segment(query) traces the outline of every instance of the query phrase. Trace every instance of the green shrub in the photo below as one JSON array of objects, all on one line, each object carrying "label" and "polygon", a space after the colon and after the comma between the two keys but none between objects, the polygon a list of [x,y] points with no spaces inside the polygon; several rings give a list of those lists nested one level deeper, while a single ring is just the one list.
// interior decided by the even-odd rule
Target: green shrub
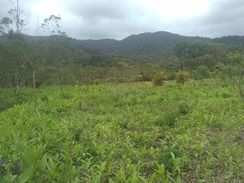
[{"label": "green shrub", "polygon": [[151,73],[147,72],[140,72],[140,73],[135,80],[140,82],[141,81],[151,81],[152,79],[153,78]]},{"label": "green shrub", "polygon": [[207,66],[199,66],[194,70],[193,75],[194,79],[198,80],[207,78],[211,75],[210,74],[209,70]]},{"label": "green shrub", "polygon": [[166,80],[165,73],[163,72],[160,72],[156,73],[153,77],[153,82],[156,86],[160,86],[164,84],[165,78]]},{"label": "green shrub", "polygon": [[168,113],[166,114],[162,117],[157,118],[154,122],[157,126],[164,127],[168,127],[172,128],[176,126],[177,120],[177,115],[175,113],[171,112],[172,113]]},{"label": "green shrub", "polygon": [[170,72],[172,73],[167,74],[167,79],[170,80],[175,80],[176,78],[176,73],[174,72]]},{"label": "green shrub", "polygon": [[[159,162],[164,164],[167,171],[172,172],[173,172],[175,168],[179,168],[177,167],[175,167],[177,159],[179,159],[183,157],[183,156],[182,152],[177,148],[175,147],[170,147],[163,150],[162,155]],[[180,166],[180,164],[177,165]]]},{"label": "green shrub", "polygon": [[176,80],[178,83],[184,83],[190,79],[190,75],[189,72],[185,71],[180,71],[177,73]]},{"label": "green shrub", "polygon": [[232,97],[232,94],[226,91],[224,92],[222,92],[221,95],[223,98],[228,98]]},{"label": "green shrub", "polygon": [[185,114],[189,113],[190,108],[188,104],[184,102],[181,102],[178,106],[178,110],[180,114],[187,115]]}]

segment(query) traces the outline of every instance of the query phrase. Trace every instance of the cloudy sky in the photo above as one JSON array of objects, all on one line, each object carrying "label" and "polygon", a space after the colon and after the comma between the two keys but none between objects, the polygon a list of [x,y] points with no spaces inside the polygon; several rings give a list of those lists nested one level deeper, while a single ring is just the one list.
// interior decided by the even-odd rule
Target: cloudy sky
[{"label": "cloudy sky", "polygon": [[[19,0],[21,8],[27,24],[24,31],[29,34],[34,34],[38,19],[40,23],[51,14],[60,15],[62,19],[62,29],[71,37],[82,39],[94,39],[109,38],[122,39],[131,34],[135,34],[144,32],[167,31],[184,35],[195,35],[209,37],[216,37],[228,35],[244,35],[244,0]],[[10,0],[0,0],[0,17],[4,16],[7,11],[11,8]]]}]

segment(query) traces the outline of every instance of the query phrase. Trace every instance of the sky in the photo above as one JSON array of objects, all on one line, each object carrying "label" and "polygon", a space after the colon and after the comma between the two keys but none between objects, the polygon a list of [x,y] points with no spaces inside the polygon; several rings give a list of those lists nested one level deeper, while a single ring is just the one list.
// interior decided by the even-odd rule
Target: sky
[{"label": "sky", "polygon": [[[166,31],[183,35],[191,36],[214,37],[218,37],[230,35],[244,35],[244,0],[19,0],[22,14],[25,20],[26,25],[23,31],[28,34],[34,35],[37,25],[42,23],[44,19],[53,14],[62,16],[62,30],[70,37],[81,39],[96,39],[111,38],[120,40],[132,34],[147,32]],[[8,11],[12,6],[9,0],[0,0],[0,17],[6,16]]]}]

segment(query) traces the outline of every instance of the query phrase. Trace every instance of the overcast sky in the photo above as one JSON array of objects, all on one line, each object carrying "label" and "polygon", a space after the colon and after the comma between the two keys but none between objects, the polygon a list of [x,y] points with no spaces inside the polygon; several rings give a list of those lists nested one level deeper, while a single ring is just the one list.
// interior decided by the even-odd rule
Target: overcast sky
[{"label": "overcast sky", "polygon": [[[39,18],[40,23],[51,14],[60,15],[62,19],[62,28],[69,36],[81,39],[94,39],[109,38],[122,39],[129,35],[146,32],[167,31],[184,35],[195,35],[207,37],[216,37],[228,35],[244,35],[244,0],[19,0],[22,11],[23,10],[27,25],[24,31],[29,34],[33,34]],[[0,0],[0,17],[4,16],[7,11],[11,8],[10,0]]]}]

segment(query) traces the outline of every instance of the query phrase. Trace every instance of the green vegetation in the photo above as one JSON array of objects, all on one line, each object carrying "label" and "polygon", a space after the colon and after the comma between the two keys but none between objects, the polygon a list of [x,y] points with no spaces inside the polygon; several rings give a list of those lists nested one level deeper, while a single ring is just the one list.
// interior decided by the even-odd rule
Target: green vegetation
[{"label": "green vegetation", "polygon": [[209,78],[210,76],[210,72],[207,66],[199,66],[194,70],[193,75],[194,79],[198,80],[201,79]]},{"label": "green vegetation", "polygon": [[179,83],[184,83],[190,79],[190,75],[189,72],[185,71],[179,71],[176,76],[176,81]]},{"label": "green vegetation", "polygon": [[21,89],[18,97],[13,95],[13,90],[1,89],[0,102],[7,102],[10,108],[0,113],[0,182],[122,182],[240,182],[244,179],[243,174],[243,151],[244,107],[239,94],[234,86],[224,85],[216,80],[201,80],[199,81],[189,81],[183,85],[173,82],[169,82],[160,87],[156,87],[150,83],[86,85],[75,87],[64,86],[62,92],[59,87],[42,87],[37,90],[37,103],[33,104],[32,92],[28,89]]},{"label": "green vegetation", "polygon": [[[67,37],[61,28],[61,17],[52,15],[42,21],[41,26],[36,29],[36,36],[23,35],[21,31],[26,24],[17,2],[10,1],[14,7],[9,12],[9,17],[1,17],[0,22],[0,174],[0,182],[12,183],[53,182],[63,183],[96,182],[94,183],[118,182],[181,183],[229,182],[238,183],[243,182],[244,120],[244,36],[231,36],[215,39],[183,36],[166,32],[146,33],[130,36],[120,41],[108,39],[100,40],[77,40]],[[43,31],[50,36],[40,36]]]},{"label": "green vegetation", "polygon": [[154,74],[153,79],[153,83],[157,86],[163,85],[164,81],[166,80],[165,73],[163,72],[158,72]]},{"label": "green vegetation", "polygon": [[0,87],[16,87],[16,80],[19,80],[19,87],[33,86],[33,73],[35,70],[37,86],[44,85],[69,85],[79,83],[81,84],[103,82],[121,82],[152,81],[154,73],[165,71],[167,73],[166,77],[171,80],[175,79],[176,73],[183,69],[189,72],[194,79],[203,79],[215,77],[216,67],[221,64],[225,67],[232,66],[236,66],[243,62],[243,56],[244,41],[239,37],[240,40],[243,44],[229,42],[222,42],[221,39],[216,40],[194,37],[186,37],[169,33],[159,32],[158,33],[146,34],[131,36],[121,41],[103,40],[91,41],[93,40],[76,40],[62,35],[42,36],[30,36],[14,33],[0,35]]}]

